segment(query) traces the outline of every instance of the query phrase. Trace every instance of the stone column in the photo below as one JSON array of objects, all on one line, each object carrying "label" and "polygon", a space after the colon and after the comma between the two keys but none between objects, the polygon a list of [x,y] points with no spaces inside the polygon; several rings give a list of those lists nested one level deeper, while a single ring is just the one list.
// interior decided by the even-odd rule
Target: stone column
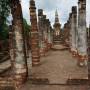
[{"label": "stone column", "polygon": [[69,47],[69,31],[70,33],[69,25],[69,21],[68,19],[67,23],[64,24],[64,29],[63,27],[64,31],[63,34],[64,44]]},{"label": "stone column", "polygon": [[51,47],[52,49],[53,43],[53,30],[51,24],[50,27],[50,37]]},{"label": "stone column", "polygon": [[46,30],[47,32],[46,21],[46,15],[43,15],[43,35],[44,47],[44,55],[46,55],[47,51],[47,34]]},{"label": "stone column", "polygon": [[90,27],[89,25],[88,34],[88,78],[90,82]]},{"label": "stone column", "polygon": [[48,18],[46,23],[47,27],[47,48],[49,51],[50,47],[50,22]]},{"label": "stone column", "polygon": [[44,46],[43,33],[43,11],[44,10],[40,9],[38,11],[38,22],[39,34],[39,40],[40,52],[40,56],[44,56]]},{"label": "stone column", "polygon": [[51,36],[52,38],[51,32],[52,34],[51,29],[50,21],[48,19],[48,50],[50,50],[52,46],[52,41],[51,38],[52,40]]},{"label": "stone column", "polygon": [[39,64],[40,62],[40,55],[39,48],[40,50],[39,45],[39,36],[37,23],[37,19],[36,12],[35,1],[34,0],[30,0],[30,13],[31,27],[31,46],[32,60],[32,65],[35,66]]},{"label": "stone column", "polygon": [[45,25],[45,39],[46,49],[45,47],[46,54],[48,51],[48,19],[45,19],[45,23],[44,21]]},{"label": "stone column", "polygon": [[88,29],[87,27],[87,36],[89,39],[90,35],[90,24]]},{"label": "stone column", "polygon": [[13,39],[14,45],[14,50],[15,56],[14,67],[13,65],[14,69],[14,78],[16,86],[18,86],[26,81],[28,73],[27,64],[26,52],[25,47],[24,33],[23,22],[22,12],[21,5],[19,0],[11,0],[11,9],[13,20],[13,30],[14,36],[13,34],[14,41]]},{"label": "stone column", "polygon": [[13,39],[14,41],[13,36],[14,38],[13,34],[14,36],[13,30],[13,26],[11,24],[9,27],[10,31],[9,32],[9,49],[10,55],[11,65],[12,71],[13,69],[13,68],[15,60],[14,45]]},{"label": "stone column", "polygon": [[77,8],[78,7],[74,6],[73,5],[72,10],[71,23],[71,27],[72,39],[72,43],[71,41],[72,45],[71,50],[73,56],[76,56],[77,54]]},{"label": "stone column", "polygon": [[71,19],[72,13],[70,13],[69,16],[69,30],[70,28],[69,37],[69,43],[70,53],[72,50],[71,51],[72,48],[72,34],[71,23]]},{"label": "stone column", "polygon": [[86,65],[87,63],[86,64],[87,58],[87,38],[86,25],[86,0],[79,0],[78,5],[78,13],[79,11],[78,16],[78,58],[79,58],[78,62],[80,66]]}]

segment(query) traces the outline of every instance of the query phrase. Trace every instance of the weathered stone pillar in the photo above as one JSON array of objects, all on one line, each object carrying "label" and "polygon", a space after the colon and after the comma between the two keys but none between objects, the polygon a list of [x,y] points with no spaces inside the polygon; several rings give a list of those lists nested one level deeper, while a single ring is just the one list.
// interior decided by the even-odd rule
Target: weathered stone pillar
[{"label": "weathered stone pillar", "polygon": [[48,50],[50,50],[52,46],[52,37],[51,39],[52,36],[51,27],[49,19],[48,20]]},{"label": "weathered stone pillar", "polygon": [[90,24],[88,29],[87,27],[87,38],[89,38],[90,36]]},{"label": "weathered stone pillar", "polygon": [[50,37],[51,49],[53,45],[53,30],[51,24],[50,27]]},{"label": "weathered stone pillar", "polygon": [[14,45],[14,50],[15,56],[14,67],[13,65],[14,69],[14,77],[15,83],[17,86],[23,83],[24,83],[24,82],[27,78],[28,73],[27,66],[26,51],[25,53],[26,49],[25,51],[24,33],[23,22],[22,11],[21,7],[20,2],[19,0],[11,0],[11,9],[13,20],[13,29],[14,37],[13,35],[14,41],[13,39]]},{"label": "weathered stone pillar", "polygon": [[72,36],[72,40],[71,45],[72,43],[71,51],[73,56],[76,56],[77,54],[77,8],[78,7],[74,6],[73,5],[72,10],[71,23],[71,30]]},{"label": "weathered stone pillar", "polygon": [[50,48],[50,44],[49,46],[50,38],[50,24],[49,19],[46,19],[46,23],[47,31],[46,29],[47,37],[47,52]]},{"label": "weathered stone pillar", "polygon": [[13,70],[15,59],[14,46],[14,44],[13,39],[14,41],[13,36],[14,38],[13,27],[11,24],[9,27],[10,31],[9,32],[9,47],[10,57],[11,63],[11,67]]},{"label": "weathered stone pillar", "polygon": [[31,27],[31,46],[32,60],[32,65],[35,66],[39,64],[40,62],[40,55],[39,48],[40,50],[39,45],[39,36],[37,23],[37,19],[36,12],[35,1],[34,0],[30,0],[30,13]]},{"label": "weathered stone pillar", "polygon": [[71,23],[72,23],[71,20],[72,13],[70,13],[69,16],[69,30],[70,28],[69,37],[69,43],[70,53],[72,50],[71,51],[72,46],[72,34]]},{"label": "weathered stone pillar", "polygon": [[78,16],[78,58],[79,58],[78,62],[80,66],[82,66],[86,64],[87,58],[87,38],[86,25],[86,0],[79,0],[78,5],[78,13],[79,11]]},{"label": "weathered stone pillar", "polygon": [[88,34],[88,78],[90,82],[90,27],[89,25]]},{"label": "weathered stone pillar", "polygon": [[49,20],[50,19],[46,19],[45,22],[45,29],[46,27],[45,32],[45,39],[46,47],[46,51],[47,53],[49,48],[48,47],[48,31],[49,29],[48,28],[49,24],[48,26],[49,22],[48,24]]},{"label": "weathered stone pillar", "polygon": [[43,31],[43,11],[44,10],[40,9],[38,11],[38,22],[39,34],[39,40],[40,52],[40,56],[45,56],[44,53],[44,41],[43,38],[44,38],[43,34],[44,36]]},{"label": "weathered stone pillar", "polygon": [[44,47],[44,55],[46,55],[47,51],[47,33],[46,20],[46,15],[43,15],[43,35]]},{"label": "weathered stone pillar", "polygon": [[68,19],[67,23],[64,24],[64,30],[63,34],[64,44],[65,45],[69,47],[69,31],[70,33],[69,25],[69,21]]}]

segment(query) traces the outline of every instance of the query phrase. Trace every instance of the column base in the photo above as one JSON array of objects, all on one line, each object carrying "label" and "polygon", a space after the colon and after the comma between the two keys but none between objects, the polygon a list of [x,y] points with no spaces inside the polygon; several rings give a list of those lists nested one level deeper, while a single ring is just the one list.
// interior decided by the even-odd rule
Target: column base
[{"label": "column base", "polygon": [[40,65],[40,62],[32,62],[32,66],[36,66]]},{"label": "column base", "polygon": [[33,58],[32,59],[32,66],[36,66],[40,64],[40,57],[35,58],[37,57]]},{"label": "column base", "polygon": [[23,72],[25,73],[21,73],[15,74],[14,81],[16,89],[17,88],[19,87],[27,81],[27,75],[28,77],[27,72]]},{"label": "column base", "polygon": [[49,52],[48,51],[48,44],[45,48],[45,53]]},{"label": "column base", "polygon": [[46,49],[42,48],[40,50],[40,55],[41,57],[45,56],[45,50]]},{"label": "column base", "polygon": [[77,51],[71,51],[73,57],[77,57]]},{"label": "column base", "polygon": [[48,43],[48,49],[49,51],[52,47],[52,43]]},{"label": "column base", "polygon": [[87,55],[78,55],[78,65],[82,67],[85,66],[87,66],[87,62],[88,58],[87,60]]}]

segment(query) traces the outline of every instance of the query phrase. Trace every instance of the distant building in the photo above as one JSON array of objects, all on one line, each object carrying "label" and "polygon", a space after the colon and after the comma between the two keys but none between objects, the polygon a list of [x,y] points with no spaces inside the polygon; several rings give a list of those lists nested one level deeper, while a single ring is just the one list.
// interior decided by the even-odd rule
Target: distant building
[{"label": "distant building", "polygon": [[61,24],[59,23],[59,19],[57,10],[56,9],[55,16],[55,22],[53,26],[54,28],[54,36],[59,36],[61,32]]},{"label": "distant building", "polygon": [[55,22],[53,26],[53,31],[54,29],[53,34],[53,42],[56,43],[61,43],[62,41],[62,32],[61,25],[59,21],[59,18],[57,10],[56,9],[55,16]]}]

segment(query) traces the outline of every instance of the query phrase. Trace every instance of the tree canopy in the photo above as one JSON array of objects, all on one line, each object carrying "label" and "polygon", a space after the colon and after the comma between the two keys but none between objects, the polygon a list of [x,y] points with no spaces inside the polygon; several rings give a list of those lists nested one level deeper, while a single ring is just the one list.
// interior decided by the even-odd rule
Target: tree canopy
[{"label": "tree canopy", "polygon": [[7,38],[8,32],[7,18],[9,16],[10,12],[10,0],[0,0],[0,39],[4,39]]}]

